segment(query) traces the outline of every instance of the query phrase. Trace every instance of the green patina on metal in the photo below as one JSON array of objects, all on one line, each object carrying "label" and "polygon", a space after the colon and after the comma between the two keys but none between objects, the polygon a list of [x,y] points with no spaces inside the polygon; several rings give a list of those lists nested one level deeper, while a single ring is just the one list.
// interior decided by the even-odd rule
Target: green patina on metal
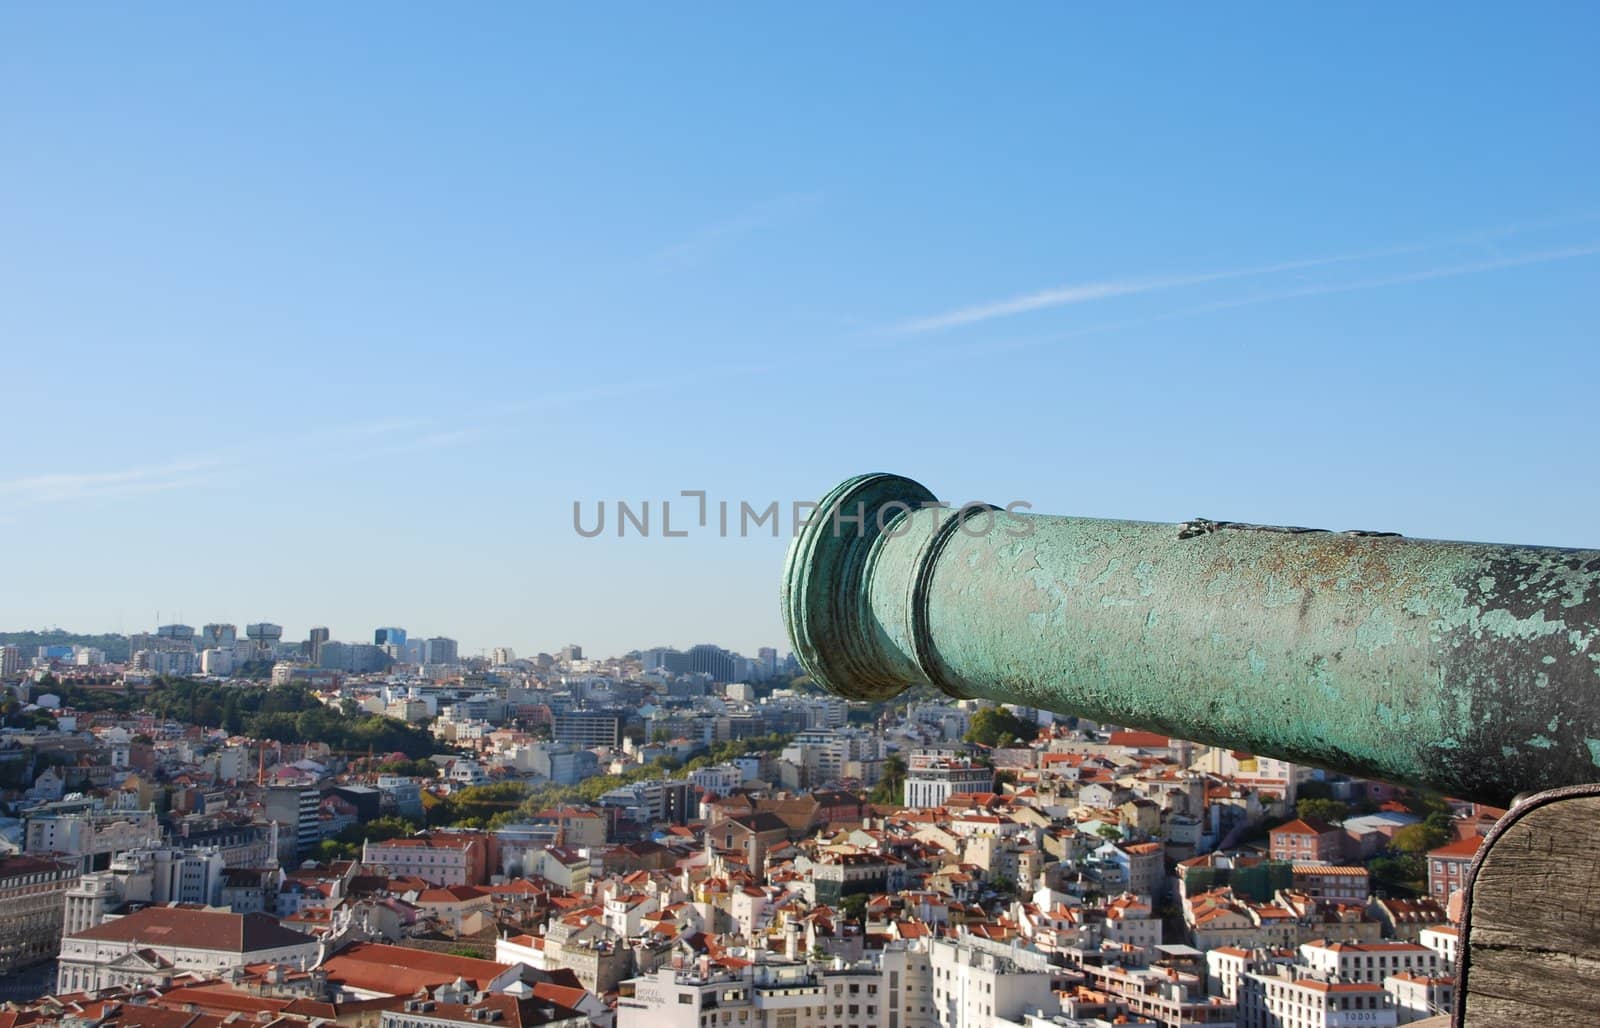
[{"label": "green patina on metal", "polygon": [[923,681],[954,695],[1014,702],[1503,804],[1518,793],[1600,779],[1600,551],[1434,541],[1199,521],[1178,525],[988,511],[964,521],[916,482],[889,474],[851,478],[830,493],[790,549],[784,588],[785,615],[797,657],[819,682],[845,697],[879,700]]}]

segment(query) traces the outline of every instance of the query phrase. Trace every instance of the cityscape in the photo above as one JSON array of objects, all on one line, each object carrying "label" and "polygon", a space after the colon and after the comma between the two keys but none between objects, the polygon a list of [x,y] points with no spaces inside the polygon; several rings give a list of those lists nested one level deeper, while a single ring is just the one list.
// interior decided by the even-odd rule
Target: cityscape
[{"label": "cityscape", "polygon": [[551,3],[117,4],[54,0],[0,5],[0,1028],[1598,1028],[1600,1021],[1600,275],[1600,4],[860,4]]},{"label": "cityscape", "polygon": [[529,655],[503,647],[464,657],[453,639],[383,625],[348,643],[315,626],[300,640],[266,623],[159,626],[134,636],[6,633],[0,663],[6,695],[0,759],[11,816],[0,820],[0,986],[17,1024],[90,1021],[115,1007],[283,1024],[713,1026],[945,1028],[964,1024],[1041,1027],[1407,1024],[1450,1010],[1464,873],[1501,810],[1161,735],[915,689],[890,703],[851,703],[820,690],[788,654],[766,646],[750,658],[711,644],[595,656],[576,643]]}]

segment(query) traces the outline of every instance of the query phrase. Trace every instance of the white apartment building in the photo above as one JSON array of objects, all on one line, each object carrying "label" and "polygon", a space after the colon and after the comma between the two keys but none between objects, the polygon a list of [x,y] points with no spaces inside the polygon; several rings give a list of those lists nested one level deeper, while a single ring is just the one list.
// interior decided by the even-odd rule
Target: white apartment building
[{"label": "white apartment building", "polygon": [[1420,944],[1392,941],[1365,943],[1329,943],[1317,941],[1303,944],[1299,947],[1300,961],[1319,976],[1344,982],[1381,983],[1389,976],[1404,973],[1434,976],[1442,973],[1438,952]]},{"label": "white apartment building", "polygon": [[1394,1000],[1398,1023],[1402,1025],[1452,1012],[1455,998],[1455,978],[1445,976],[1428,976],[1409,973],[1402,973],[1385,979],[1384,986]]},{"label": "white apartment building", "polygon": [[[758,962],[735,973],[705,963],[685,968],[667,968],[621,983],[616,1028],[719,1028],[725,1024],[747,1028],[934,1028],[940,1024],[934,1008],[932,967],[926,942],[892,942],[872,961],[836,968],[819,967],[792,958]],[[512,957],[497,949],[498,960]],[[1048,992],[1049,977],[1039,976]]]},{"label": "white apartment building", "polygon": [[366,842],[363,847],[362,864],[383,866],[394,877],[415,876],[438,886],[475,885],[482,881],[485,867],[486,840],[480,836],[435,835],[392,839],[381,842]]},{"label": "white apartment building", "polygon": [[1441,925],[1424,929],[1419,934],[1419,942],[1431,949],[1439,955],[1441,969],[1452,973],[1456,965],[1459,930],[1453,925]]},{"label": "white apartment building", "polygon": [[1240,977],[1237,1022],[1239,1028],[1345,1028],[1350,1025],[1365,1028],[1394,1028],[1400,1023],[1393,1000],[1381,984],[1370,982],[1331,982],[1310,977],[1294,978],[1289,968],[1280,968],[1277,974],[1249,972]]},{"label": "white apartment building", "polygon": [[961,758],[939,758],[919,760],[914,756],[906,775],[904,785],[904,803],[909,808],[929,808],[943,806],[951,795],[958,793],[992,792],[994,785],[994,770]]},{"label": "white apartment building", "polygon": [[[489,775],[482,765],[472,760],[456,760],[451,764],[450,769],[446,777],[454,785],[460,787],[478,786],[488,783]],[[458,741],[464,741],[459,734]]]},{"label": "white apartment building", "polygon": [[202,651],[200,655],[200,665],[202,674],[210,676],[224,677],[232,674],[235,667],[235,651],[231,648],[209,648]]},{"label": "white apartment building", "polygon": [[158,846],[161,841],[161,829],[154,811],[85,812],[30,815],[26,818],[25,851],[37,855],[58,854],[78,861],[81,872],[88,872],[108,866],[112,855],[134,849]]},{"label": "white apartment building", "polygon": [[1018,1020],[1025,1013],[1040,1011],[1051,1013],[1059,1011],[1059,1003],[1051,985],[1053,969],[1046,957],[1036,951],[969,937],[956,940],[937,939],[930,942],[929,959],[932,982],[932,1004],[938,1024],[946,1028],[990,1024],[996,1019]]},{"label": "white apartment building", "polygon": [[732,764],[721,764],[716,766],[697,769],[688,776],[691,783],[697,793],[711,792],[719,796],[727,796],[740,786],[745,780],[742,771]]},{"label": "white apartment building", "polygon": [[117,855],[108,870],[85,875],[65,896],[63,936],[102,924],[107,914],[129,903],[160,904],[177,903],[216,906],[220,901],[226,865],[222,852],[214,847],[188,849],[162,848],[133,850]]},{"label": "white apartment building", "polygon": [[621,982],[615,1028],[708,1028],[712,1025],[737,1024],[743,1028],[831,1028],[865,1023],[858,1012],[856,1019],[848,1022],[842,1012],[837,1021],[828,1020],[829,1007],[821,980],[803,963],[755,964],[738,974],[705,965],[688,969],[662,968],[652,975]]}]

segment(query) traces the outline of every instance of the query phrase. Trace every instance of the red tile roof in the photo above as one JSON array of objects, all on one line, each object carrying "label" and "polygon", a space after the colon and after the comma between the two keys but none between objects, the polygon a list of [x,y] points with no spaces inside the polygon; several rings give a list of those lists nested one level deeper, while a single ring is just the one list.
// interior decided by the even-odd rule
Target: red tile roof
[{"label": "red tile roof", "polygon": [[514,965],[375,943],[358,943],[343,950],[322,965],[331,979],[361,990],[399,996],[411,995],[421,988],[432,988],[452,982],[459,976],[481,989]]},{"label": "red tile roof", "polygon": [[1453,842],[1432,850],[1428,854],[1429,858],[1460,859],[1471,859],[1476,855],[1484,840],[1483,837],[1473,837]]},{"label": "red tile roof", "polygon": [[309,944],[313,941],[303,933],[282,927],[276,918],[263,913],[236,914],[190,907],[148,907],[127,916],[74,933],[73,938],[134,943],[141,946],[181,947],[242,954]]}]

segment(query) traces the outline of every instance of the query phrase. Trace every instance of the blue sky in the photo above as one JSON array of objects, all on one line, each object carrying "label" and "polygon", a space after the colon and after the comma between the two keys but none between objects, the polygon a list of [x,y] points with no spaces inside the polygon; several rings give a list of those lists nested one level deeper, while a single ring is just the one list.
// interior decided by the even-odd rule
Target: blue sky
[{"label": "blue sky", "polygon": [[1589,6],[1374,5],[1325,10],[1151,5],[1133,11],[1016,4],[997,17],[974,6],[476,6],[453,10],[375,4],[218,10],[31,4],[0,10],[0,365],[6,424],[0,449],[0,626],[135,631],[162,620],[280,621],[297,638],[313,623],[357,639],[381,623],[530,651],[577,641],[600,653],[653,644],[783,645],[776,600],[783,540],[577,537],[571,505],[666,499],[691,488],[731,502],[810,499],[861,470],[907,473],[950,500],[1028,501],[1039,511],[1167,520],[1214,518],[1384,529],[1425,536],[1597,546],[1600,362],[1600,76],[1592,56],[1600,15]]}]

